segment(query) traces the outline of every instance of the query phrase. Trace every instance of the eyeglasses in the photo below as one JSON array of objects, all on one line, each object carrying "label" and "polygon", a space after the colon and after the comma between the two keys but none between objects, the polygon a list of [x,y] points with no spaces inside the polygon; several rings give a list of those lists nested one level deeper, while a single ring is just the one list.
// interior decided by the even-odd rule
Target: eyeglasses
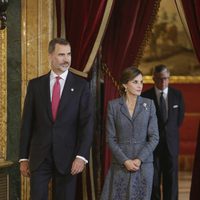
[{"label": "eyeglasses", "polygon": [[156,80],[160,82],[166,81],[169,80],[169,77],[165,77],[159,78],[157,76]]}]

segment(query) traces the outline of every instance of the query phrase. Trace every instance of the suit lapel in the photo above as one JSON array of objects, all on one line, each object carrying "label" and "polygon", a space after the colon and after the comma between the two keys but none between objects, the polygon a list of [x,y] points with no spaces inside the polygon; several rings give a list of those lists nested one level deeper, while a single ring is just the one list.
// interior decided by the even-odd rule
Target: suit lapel
[{"label": "suit lapel", "polygon": [[126,104],[125,99],[126,98],[122,97],[120,99],[121,109],[120,109],[123,115],[127,117],[131,122],[134,121],[137,116],[142,110],[141,106],[142,104],[142,100],[140,96],[138,96],[135,107],[134,112],[132,117],[131,117]]},{"label": "suit lapel", "polygon": [[160,108],[158,102],[155,90],[155,88],[152,88],[151,95],[151,97],[154,102],[156,108],[156,112],[159,119],[161,118],[160,112]]},{"label": "suit lapel", "polygon": [[65,82],[64,89],[63,87],[62,95],[61,97],[59,106],[57,115],[59,115],[59,114],[64,107],[64,106],[68,104],[69,100],[74,96],[72,95],[75,91],[76,93],[74,86],[73,88],[74,83],[74,79],[72,74],[69,70],[66,81]]},{"label": "suit lapel", "polygon": [[154,101],[156,109],[159,110],[159,106],[156,94],[155,89],[154,87],[152,90],[152,98]]},{"label": "suit lapel", "polygon": [[52,117],[51,103],[50,92],[50,71],[45,77],[44,75],[43,84],[41,84],[41,95],[43,95],[43,98],[41,99],[44,99],[44,107],[48,106],[47,107],[47,112],[49,117],[51,121],[53,120]]},{"label": "suit lapel", "polygon": [[171,95],[171,91],[169,87],[168,90],[168,103],[167,101],[168,105],[168,119],[171,112],[171,109],[173,105],[173,95]]},{"label": "suit lapel", "polygon": [[121,106],[120,109],[121,113],[127,118],[131,121],[132,121],[132,119],[129,113],[128,109],[126,105],[125,98],[123,97],[121,97],[119,102]]},{"label": "suit lapel", "polygon": [[137,99],[134,111],[132,118],[133,122],[134,121],[138,114],[142,111],[142,106],[141,108],[142,102],[142,100],[140,96],[138,96]]}]

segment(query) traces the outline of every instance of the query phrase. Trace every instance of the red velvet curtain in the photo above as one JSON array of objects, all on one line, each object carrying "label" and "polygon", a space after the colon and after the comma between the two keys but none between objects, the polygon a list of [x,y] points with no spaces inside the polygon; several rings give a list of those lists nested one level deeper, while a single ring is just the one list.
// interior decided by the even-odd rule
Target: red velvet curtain
[{"label": "red velvet curtain", "polygon": [[[105,76],[104,83],[104,111],[106,110],[107,102],[112,99],[118,96],[118,92],[116,86],[122,71],[124,69],[132,65],[136,62],[140,55],[143,42],[153,22],[158,9],[159,4],[159,0],[119,0],[115,2],[112,14],[105,37],[103,41],[102,50],[102,58],[104,65]],[[105,175],[110,164],[110,153],[106,145],[103,165],[104,163],[104,175]],[[105,144],[105,137],[103,140]]]},{"label": "red velvet curtain", "polygon": [[[56,4],[57,30],[57,35],[59,38],[62,34],[62,30],[65,29],[66,37],[70,42],[72,49],[72,67],[79,71],[83,71],[87,64],[88,60],[95,45],[100,45],[102,37],[98,37],[99,32],[104,33],[105,28],[100,29],[102,26],[102,21],[104,18],[104,25],[108,24],[107,23],[106,18],[108,21],[110,13],[114,0],[82,0],[84,1],[76,0],[55,0]],[[77,196],[76,200],[83,199],[94,199],[94,189],[98,190],[97,186],[93,187],[90,175],[92,176],[89,171],[91,165],[87,165],[86,172],[86,176],[79,175],[78,177]],[[100,46],[96,46],[96,53],[99,47]]]},{"label": "red velvet curtain", "polygon": [[195,156],[193,169],[192,178],[191,188],[190,195],[190,200],[199,200],[200,194],[200,188],[199,190],[200,184],[200,124],[199,122],[198,136],[197,140]]},{"label": "red velvet curtain", "polygon": [[200,0],[181,0],[182,2],[183,7],[185,15],[189,29],[191,36],[193,44],[197,57],[200,63]]},{"label": "red velvet curtain", "polygon": [[[72,67],[78,70],[83,71],[84,68],[87,62],[93,47],[100,27],[107,1],[108,0],[86,0],[82,1],[78,0],[64,0],[64,8],[65,26],[66,38],[70,41],[72,49]],[[61,0],[56,0],[57,30],[58,37],[62,36],[61,35],[61,13],[62,7]]]}]

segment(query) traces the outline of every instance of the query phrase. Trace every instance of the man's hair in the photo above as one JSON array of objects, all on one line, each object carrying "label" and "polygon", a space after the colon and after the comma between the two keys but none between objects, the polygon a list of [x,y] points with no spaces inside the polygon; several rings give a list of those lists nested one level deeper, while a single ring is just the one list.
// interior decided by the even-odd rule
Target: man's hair
[{"label": "man's hair", "polygon": [[48,52],[50,55],[55,49],[56,44],[65,45],[70,45],[69,41],[65,39],[61,38],[56,38],[52,39],[49,43]]},{"label": "man's hair", "polygon": [[157,65],[154,67],[153,74],[162,73],[160,72],[167,71],[170,75],[170,72],[168,68],[163,64],[159,64],[161,65]]}]

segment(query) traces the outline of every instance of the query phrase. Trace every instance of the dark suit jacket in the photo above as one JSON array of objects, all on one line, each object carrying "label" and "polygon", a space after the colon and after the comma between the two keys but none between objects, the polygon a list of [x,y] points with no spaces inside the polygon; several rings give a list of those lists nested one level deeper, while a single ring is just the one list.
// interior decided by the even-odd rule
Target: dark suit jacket
[{"label": "dark suit jacket", "polygon": [[169,87],[168,94],[168,118],[166,122],[164,123],[162,122],[157,99],[154,87],[152,87],[152,88],[142,93],[142,96],[148,98],[153,99],[156,107],[156,112],[158,119],[158,123],[160,136],[160,140],[159,144],[156,149],[156,153],[158,153],[161,148],[160,144],[161,145],[163,141],[165,141],[167,145],[169,152],[171,156],[177,156],[179,151],[179,128],[183,120],[184,116],[184,105],[183,98],[181,92],[173,88]]},{"label": "dark suit jacket", "polygon": [[25,97],[24,109],[22,119],[20,143],[20,159],[26,158],[30,159],[30,167],[31,171],[35,170],[49,153],[52,151],[56,166],[59,172],[65,174],[70,171],[72,163],[76,155],[80,155],[89,160],[89,150],[92,142],[93,122],[92,117],[90,93],[87,81],[75,75],[69,71],[63,90],[57,114],[56,122],[53,122],[52,118],[50,94],[50,73],[47,74],[29,81],[26,98]]}]

